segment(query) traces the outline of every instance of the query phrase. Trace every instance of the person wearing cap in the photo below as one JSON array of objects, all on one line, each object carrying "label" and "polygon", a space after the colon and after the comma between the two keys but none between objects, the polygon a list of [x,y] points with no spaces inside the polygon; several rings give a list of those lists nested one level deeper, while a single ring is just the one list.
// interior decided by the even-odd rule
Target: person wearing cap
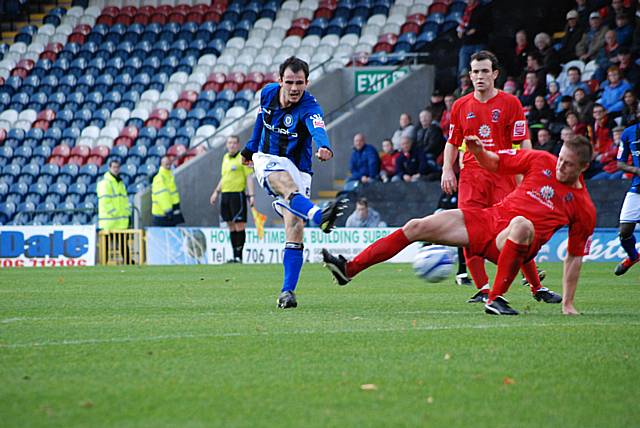
[{"label": "person wearing cap", "polygon": [[473,87],[471,83],[471,79],[470,79],[468,70],[463,70],[459,75],[459,86],[454,90],[453,95],[455,99],[457,99],[473,91]]},{"label": "person wearing cap", "polygon": [[607,26],[602,25],[602,19],[599,13],[594,11],[589,16],[589,29],[583,36],[576,46],[576,56],[580,59],[585,62],[591,61],[597,57],[600,51],[604,47],[605,41],[605,34],[608,30]]},{"label": "person wearing cap", "polygon": [[562,62],[567,62],[576,58],[576,47],[584,33],[584,29],[579,24],[579,13],[575,9],[569,11],[566,16],[566,24],[564,30],[564,36],[560,39],[559,44],[560,46],[559,55]]}]

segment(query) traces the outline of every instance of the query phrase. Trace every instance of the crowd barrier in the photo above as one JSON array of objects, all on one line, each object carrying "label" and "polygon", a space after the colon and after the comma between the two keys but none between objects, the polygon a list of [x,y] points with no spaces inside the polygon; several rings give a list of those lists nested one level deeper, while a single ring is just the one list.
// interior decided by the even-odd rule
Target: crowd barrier
[{"label": "crowd barrier", "polygon": [[99,231],[99,262],[103,265],[141,265],[146,262],[145,253],[146,247],[144,230],[138,229],[128,229],[126,230],[103,230]]}]

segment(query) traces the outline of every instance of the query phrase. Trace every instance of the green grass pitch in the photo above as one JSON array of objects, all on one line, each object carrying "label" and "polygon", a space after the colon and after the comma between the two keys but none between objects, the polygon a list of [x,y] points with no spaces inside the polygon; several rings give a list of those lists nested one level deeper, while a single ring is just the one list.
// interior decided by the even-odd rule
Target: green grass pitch
[{"label": "green grass pitch", "polygon": [[[585,263],[575,306],[584,313],[576,317],[561,316],[559,306],[535,302],[517,279],[508,295],[513,307],[522,312],[518,317],[485,316],[480,306],[464,303],[474,290],[453,285],[452,280],[430,285],[415,278],[409,265],[386,264],[367,270],[346,287],[337,287],[321,265],[305,265],[298,290],[299,308],[282,312],[274,307],[282,275],[280,265],[251,265],[4,270],[0,274],[0,426],[7,427],[415,427],[640,427],[640,267],[621,278],[612,276],[613,264]],[[546,286],[560,292],[561,264],[546,263]]]}]

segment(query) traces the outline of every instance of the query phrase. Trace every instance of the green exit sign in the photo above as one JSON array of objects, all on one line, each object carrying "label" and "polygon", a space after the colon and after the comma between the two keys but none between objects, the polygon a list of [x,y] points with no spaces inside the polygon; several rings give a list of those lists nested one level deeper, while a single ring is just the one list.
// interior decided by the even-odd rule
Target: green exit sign
[{"label": "green exit sign", "polygon": [[368,69],[355,71],[355,95],[367,95],[374,94],[382,90],[397,80],[409,73],[409,69],[405,67],[395,70]]}]

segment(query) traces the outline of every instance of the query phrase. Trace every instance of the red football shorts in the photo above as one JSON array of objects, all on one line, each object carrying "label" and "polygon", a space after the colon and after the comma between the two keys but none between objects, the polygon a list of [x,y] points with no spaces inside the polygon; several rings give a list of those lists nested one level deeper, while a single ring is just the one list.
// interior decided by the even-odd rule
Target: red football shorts
[{"label": "red football shorts", "polygon": [[[496,264],[500,252],[496,245],[496,238],[500,232],[504,230],[509,224],[513,216],[502,216],[499,207],[491,207],[487,208],[467,208],[461,209],[469,238],[469,243],[467,249],[471,255],[480,256]],[[524,261],[528,261],[534,258],[544,243],[535,238]]]},{"label": "red football shorts", "polygon": [[480,168],[468,168],[461,169],[458,190],[458,208],[483,208],[490,207],[499,202],[516,187],[515,178],[511,176],[499,175]]}]

